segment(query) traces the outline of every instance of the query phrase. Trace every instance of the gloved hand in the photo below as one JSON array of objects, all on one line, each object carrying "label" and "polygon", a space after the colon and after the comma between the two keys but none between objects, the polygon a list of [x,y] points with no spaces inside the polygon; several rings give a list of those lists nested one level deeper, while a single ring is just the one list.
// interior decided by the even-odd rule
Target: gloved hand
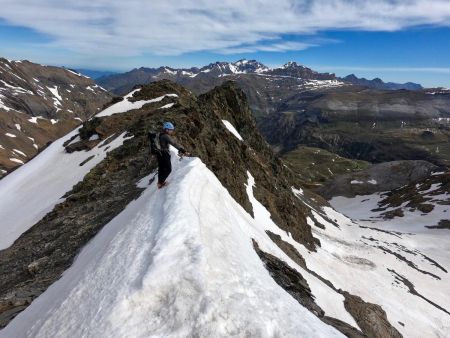
[{"label": "gloved hand", "polygon": [[180,149],[179,153],[178,151],[178,156],[182,157],[184,156],[188,156],[188,158],[191,154],[183,149]]}]

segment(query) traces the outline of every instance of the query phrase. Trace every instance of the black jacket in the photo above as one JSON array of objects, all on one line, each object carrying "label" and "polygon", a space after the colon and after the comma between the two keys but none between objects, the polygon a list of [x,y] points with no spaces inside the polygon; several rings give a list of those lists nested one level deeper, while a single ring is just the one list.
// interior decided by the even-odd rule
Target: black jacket
[{"label": "black jacket", "polygon": [[187,152],[177,143],[176,142],[171,136],[166,133],[161,133],[159,137],[161,151],[165,152],[169,152],[169,146],[171,145],[176,148],[179,152],[183,153]]}]

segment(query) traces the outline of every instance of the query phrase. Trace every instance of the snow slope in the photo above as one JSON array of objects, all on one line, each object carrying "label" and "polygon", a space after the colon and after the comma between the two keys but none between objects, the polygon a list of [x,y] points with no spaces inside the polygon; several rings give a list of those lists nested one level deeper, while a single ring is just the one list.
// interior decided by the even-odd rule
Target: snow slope
[{"label": "snow slope", "polygon": [[[124,133],[116,138],[106,147],[102,147],[102,142],[89,151],[79,151],[68,154],[62,144],[78,134],[78,128],[70,133],[54,142],[30,162],[11,173],[0,181],[0,234],[0,250],[9,247],[21,234],[32,226],[53,209],[55,205],[63,201],[62,196],[84,177],[92,168],[103,160],[110,151],[122,145],[125,138]],[[93,158],[80,167],[80,163],[92,156]]]},{"label": "snow slope", "polygon": [[[277,246],[270,240],[259,223],[242,208],[199,159],[178,160],[173,154],[173,171],[168,188],[157,190],[154,185],[147,187],[143,194],[101,230],[99,234],[84,248],[71,267],[64,275],[0,332],[0,337],[228,337],[342,337],[339,332],[322,322],[302,306],[276,284],[253,249],[251,238],[258,242],[261,249],[287,259]],[[147,176],[139,185],[146,186]]]}]

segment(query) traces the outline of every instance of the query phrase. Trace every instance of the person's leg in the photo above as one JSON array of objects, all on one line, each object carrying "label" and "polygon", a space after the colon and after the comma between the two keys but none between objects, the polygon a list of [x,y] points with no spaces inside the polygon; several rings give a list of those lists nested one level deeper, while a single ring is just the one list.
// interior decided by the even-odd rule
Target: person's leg
[{"label": "person's leg", "polygon": [[163,153],[158,157],[159,170],[158,168],[158,183],[163,184],[171,172],[171,160],[170,153],[165,152],[161,152]]}]

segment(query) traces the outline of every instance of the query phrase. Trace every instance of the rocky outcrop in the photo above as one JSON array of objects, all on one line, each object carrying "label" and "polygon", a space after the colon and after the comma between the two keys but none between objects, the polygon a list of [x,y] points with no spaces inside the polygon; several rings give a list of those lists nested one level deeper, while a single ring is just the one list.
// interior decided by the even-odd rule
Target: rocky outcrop
[{"label": "rocky outcrop", "polygon": [[[396,189],[389,191],[382,195],[382,199],[378,203],[378,207],[375,211],[386,211],[382,215],[386,218],[403,217],[405,209],[411,212],[417,210],[423,214],[430,213],[437,206],[443,206],[450,205],[450,171],[443,171],[434,173],[425,177],[418,177],[409,184],[406,184]],[[426,225],[427,228],[434,229],[443,229],[448,228],[449,223],[446,219],[442,219],[436,224],[432,224]],[[393,209],[389,211],[384,210]]]},{"label": "rocky outcrop", "polygon": [[437,167],[429,162],[423,161],[394,161],[373,165],[367,169],[357,172],[339,176],[317,189],[317,192],[327,199],[337,196],[353,197],[357,195],[368,195],[377,192],[383,192],[393,190],[429,176]]},{"label": "rocky outcrop", "polygon": [[352,314],[359,326],[368,337],[373,337],[388,338],[392,337],[398,338],[403,336],[388,322],[385,311],[378,305],[365,302],[359,296],[352,295],[347,292],[342,292],[345,298],[344,305],[348,312]]},{"label": "rocky outcrop", "polygon": [[64,135],[97,112],[107,103],[111,100],[111,95],[107,91],[95,84],[92,80],[73,71],[59,67],[45,66],[25,61],[13,61],[0,58],[0,177],[29,160],[44,148],[46,144]]}]

